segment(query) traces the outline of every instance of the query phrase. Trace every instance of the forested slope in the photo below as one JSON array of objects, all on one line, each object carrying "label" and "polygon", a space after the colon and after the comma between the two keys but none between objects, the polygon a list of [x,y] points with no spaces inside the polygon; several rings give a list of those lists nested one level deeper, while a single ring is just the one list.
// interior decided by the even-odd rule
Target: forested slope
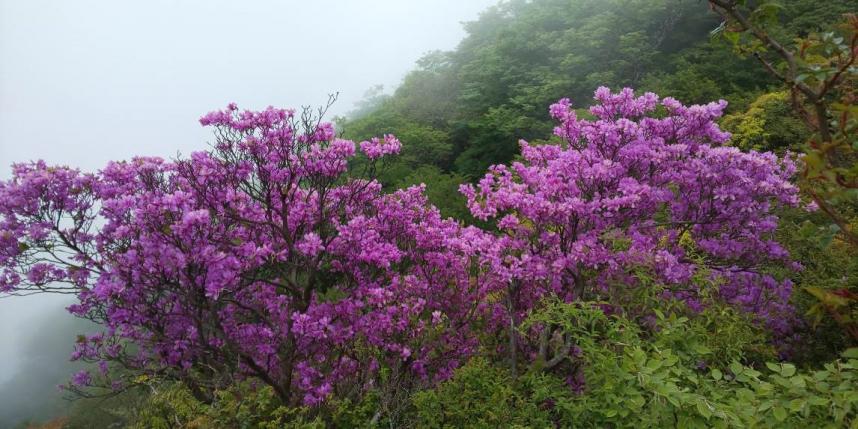
[{"label": "forested slope", "polygon": [[[597,86],[628,87],[676,98],[686,103],[701,103],[724,98],[729,104],[727,114],[744,112],[757,97],[780,85],[751,57],[743,58],[735,54],[727,42],[711,35],[721,19],[702,2],[690,0],[538,0],[505,2],[484,12],[478,21],[466,23],[467,36],[453,52],[428,52],[391,96],[370,98],[341,126],[347,137],[360,140],[382,132],[393,132],[406,143],[401,169],[394,169],[387,178],[391,183],[420,181],[421,175],[412,173],[415,166],[430,166],[438,169],[421,169],[429,184],[435,182],[440,171],[471,179],[482,175],[488,165],[510,161],[518,151],[518,140],[547,139],[552,127],[546,107],[561,97],[571,98],[577,107],[587,107]],[[781,17],[784,34],[800,34],[830,26],[842,14],[856,9],[853,1],[841,0],[821,2],[810,0],[782,1]]]}]

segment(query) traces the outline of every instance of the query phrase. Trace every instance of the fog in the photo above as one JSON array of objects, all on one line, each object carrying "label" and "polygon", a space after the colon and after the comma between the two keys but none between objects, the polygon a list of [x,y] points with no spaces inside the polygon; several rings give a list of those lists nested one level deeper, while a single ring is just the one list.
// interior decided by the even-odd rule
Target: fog
[{"label": "fog", "polygon": [[[0,0],[0,180],[10,178],[10,163],[38,159],[94,171],[109,160],[147,154],[168,157],[205,148],[209,133],[197,124],[198,116],[233,101],[246,108],[263,108],[268,105],[295,107],[325,103],[328,93],[340,91],[340,97],[331,114],[348,112],[368,88],[380,83],[391,91],[424,52],[437,49],[451,50],[464,35],[460,22],[471,20],[496,0],[329,0],[180,1]],[[21,404],[50,403],[60,394],[52,387],[62,381],[75,331],[83,328],[62,310],[69,298],[42,296],[0,299],[0,428],[10,424],[10,419],[51,412],[52,408],[36,411]]]}]

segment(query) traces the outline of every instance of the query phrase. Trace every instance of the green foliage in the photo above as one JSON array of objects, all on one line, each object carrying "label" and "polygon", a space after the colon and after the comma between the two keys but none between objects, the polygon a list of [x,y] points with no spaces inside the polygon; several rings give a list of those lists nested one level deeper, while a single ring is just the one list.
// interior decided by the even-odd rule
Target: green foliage
[{"label": "green foliage", "polygon": [[[670,94],[675,98],[691,103],[700,103],[706,100],[715,100],[721,98],[724,93],[715,81],[709,77],[701,73],[693,67],[687,67],[679,70],[673,73],[653,73],[645,78],[642,85],[643,89],[660,94]],[[734,102],[729,104],[734,107]]]},{"label": "green foliage", "polygon": [[197,401],[183,385],[174,383],[157,386],[129,428],[150,429],[165,429],[172,428],[195,429],[226,427],[240,429],[268,429],[285,428],[316,429],[326,427],[320,418],[311,416],[310,410],[303,408],[290,408],[280,404],[270,387],[255,386],[251,383],[238,383],[228,390],[218,392],[215,402],[209,405]]},{"label": "green foliage", "polygon": [[[712,272],[702,268],[703,256],[696,253],[693,241],[686,235],[678,241],[686,248],[688,258],[700,263],[691,280],[700,308],[694,311],[683,301],[665,298],[670,288],[654,281],[648,269],[638,269],[630,274],[640,283],[632,288],[620,283],[608,288],[608,292],[597,295],[591,303],[582,304],[588,307],[588,322],[580,323],[580,313],[562,313],[569,308],[554,302],[538,315],[533,315],[528,325],[560,326],[564,332],[572,332],[586,341],[594,333],[586,330],[594,326],[589,317],[595,317],[600,320],[604,315],[591,315],[589,311],[597,311],[592,305],[597,302],[622,315],[621,319],[635,322],[622,330],[627,333],[634,331],[634,338],[651,342],[660,349],[671,349],[683,358],[703,362],[708,365],[723,366],[735,361],[751,364],[761,364],[767,360],[774,359],[776,354],[770,335],[758,320],[754,320],[750,315],[725,302],[717,292],[722,280],[712,276]],[[681,331],[676,335],[669,335],[666,323],[674,317],[682,318]],[[620,343],[629,340],[617,338]]]},{"label": "green foliage", "polygon": [[806,126],[795,114],[790,103],[789,94],[785,92],[774,92],[762,95],[752,102],[747,111],[726,116],[722,121],[723,128],[732,133],[731,143],[744,150],[773,151],[782,153],[786,150],[799,151],[801,146],[809,137],[810,133]]},{"label": "green foliage", "polygon": [[68,429],[82,429],[116,427],[125,427],[137,419],[141,410],[145,410],[149,400],[148,392],[137,387],[108,397],[82,398],[75,401],[73,406],[67,416],[63,428]]},{"label": "green foliage", "polygon": [[[579,396],[573,394],[550,375],[536,374],[536,401],[557,393],[563,394],[556,399],[556,412],[562,421],[578,426],[655,427],[705,427],[706,414],[711,413],[710,406],[714,398],[700,391],[705,371],[696,369],[713,354],[706,344],[706,332],[697,328],[688,317],[672,312],[667,314],[655,309],[655,329],[648,338],[638,326],[622,317],[606,315],[599,307],[590,303],[574,304],[551,302],[544,311],[532,317],[531,323],[559,325],[565,334],[571,335],[582,354],[577,370],[582,371],[586,382],[585,392]],[[726,413],[721,418],[730,418]]]},{"label": "green foliage", "polygon": [[[762,327],[750,320],[748,315],[739,311],[735,307],[720,303],[712,302],[699,313],[694,314],[689,321],[689,335],[699,335],[696,340],[701,345],[695,350],[700,351],[706,351],[705,358],[708,365],[723,366],[733,361],[755,363],[774,358],[775,352],[771,339]],[[682,341],[675,346],[677,350],[682,350],[689,338],[674,338]],[[666,347],[674,347],[670,344],[662,344]],[[671,337],[662,337],[663,342]]]},{"label": "green foliage", "polygon": [[395,187],[400,188],[422,184],[426,185],[426,194],[430,202],[438,208],[444,216],[466,221],[472,223],[471,215],[466,206],[466,200],[458,189],[460,184],[465,183],[465,178],[455,173],[444,173],[439,168],[428,165],[424,165],[411,170],[409,174],[395,183]]},{"label": "green foliage", "polygon": [[548,122],[539,120],[525,114],[515,108],[505,106],[490,109],[479,118],[469,122],[460,130],[466,137],[469,144],[457,157],[454,164],[455,170],[463,175],[476,178],[481,176],[490,165],[497,163],[501,160],[511,160],[519,151],[519,138],[529,139],[547,135],[550,129]]},{"label": "green foliage", "polygon": [[[857,424],[858,389],[857,348],[844,353],[845,360],[828,363],[819,371],[801,372],[792,364],[769,363],[759,370],[736,362],[721,366],[700,364],[713,354],[702,339],[709,334],[684,315],[655,311],[657,329],[649,337],[634,323],[622,317],[606,315],[595,303],[568,304],[549,301],[544,310],[532,316],[529,323],[557,325],[574,338],[582,353],[573,366],[550,372],[535,369],[516,380],[511,378],[507,370],[478,359],[459,370],[454,378],[435,389],[417,394],[414,401],[419,423],[427,427],[488,427],[504,418],[511,427],[528,418],[527,427],[702,427],[841,427]],[[564,379],[564,372],[582,371],[587,385],[581,393],[576,393]]]},{"label": "green foliage", "polygon": [[397,161],[408,165],[435,165],[441,167],[449,164],[452,148],[447,133],[429,125],[421,124],[394,111],[388,103],[384,103],[380,108],[371,115],[343,124],[343,137],[358,141],[385,134],[393,134],[402,140],[409,142],[404,147]]},{"label": "green foliage", "polygon": [[205,405],[195,400],[188,390],[179,384],[168,384],[158,388],[152,393],[147,402],[141,409],[131,428],[140,429],[146,428],[159,429],[165,429],[177,426],[191,428],[199,428],[206,427],[209,421],[205,413],[206,409]]},{"label": "green foliage", "polygon": [[[830,360],[852,343],[848,335],[844,335],[843,328],[830,314],[823,302],[810,291],[815,291],[818,295],[855,293],[858,286],[858,250],[842,239],[825,214],[819,212],[809,213],[801,209],[793,209],[781,214],[781,223],[777,236],[778,241],[784,245],[795,259],[801,261],[803,269],[797,272],[788,272],[797,286],[793,294],[792,301],[799,314],[804,315],[807,322],[801,334],[802,340],[798,342],[793,359],[798,363],[813,365]],[[858,225],[855,207],[842,206],[842,211]],[[849,324],[858,326],[854,318]]]},{"label": "green foliage", "polygon": [[[319,408],[289,407],[281,404],[270,387],[251,382],[238,382],[226,390],[217,392],[215,399],[211,404],[200,403],[181,383],[154,384],[152,391],[143,403],[137,405],[135,414],[127,427],[141,429],[181,428],[186,429],[221,428],[250,429],[319,429],[327,427],[378,427],[389,422],[384,418],[375,417],[379,406],[378,392],[370,391],[359,404],[346,399],[334,399]],[[106,427],[106,424],[91,426],[74,425],[68,427]]]},{"label": "green foliage", "polygon": [[427,428],[459,428],[463,427],[484,428],[507,427],[511,428],[536,427],[551,427],[548,413],[523,392],[516,388],[516,383],[506,369],[495,366],[484,359],[476,358],[457,371],[455,376],[435,389],[419,392],[413,396],[416,423],[414,427]]}]

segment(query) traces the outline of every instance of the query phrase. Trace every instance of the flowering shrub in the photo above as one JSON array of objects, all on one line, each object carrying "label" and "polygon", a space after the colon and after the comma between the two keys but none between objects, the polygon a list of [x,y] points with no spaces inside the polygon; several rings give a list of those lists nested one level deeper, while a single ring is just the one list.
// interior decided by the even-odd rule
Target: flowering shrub
[{"label": "flowering shrub", "polygon": [[[636,98],[629,88],[615,94],[600,87],[590,120],[577,118],[566,99],[550,107],[560,142],[536,146],[521,142],[523,161],[495,166],[475,185],[461,186],[476,219],[496,219],[497,234],[444,219],[426,200],[421,185],[386,194],[372,177],[384,157],[398,152],[402,144],[391,134],[357,144],[335,137],[333,127],[306,113],[297,116],[290,110],[239,111],[235,105],[206,115],[199,122],[216,130],[213,149],[170,162],[154,157],[111,163],[95,174],[37,163],[15,165],[12,179],[0,185],[0,292],[71,292],[80,299],[69,311],[103,325],[103,332],[79,338],[73,358],[97,362],[97,373],[81,372],[68,387],[81,392],[100,387],[115,390],[153,378],[181,381],[196,399],[206,402],[239,379],[264,382],[283,404],[316,406],[332,398],[359,398],[367,391],[377,391],[383,401],[396,402],[395,392],[449,378],[455,368],[478,351],[480,340],[507,328],[509,342],[504,346],[514,365],[520,349],[549,369],[577,350],[554,323],[531,327],[539,341],[522,340],[521,322],[549,294],[566,302],[602,300],[607,314],[621,306],[614,293],[654,284],[665,285],[665,298],[680,298],[692,309],[701,310],[699,278],[718,285],[719,298],[755,316],[779,336],[790,333],[789,282],[765,273],[765,263],[791,263],[787,252],[772,239],[778,205],[797,205],[796,189],[789,181],[795,170],[792,160],[723,146],[729,137],[714,124],[726,103],[687,107],[649,93]],[[359,146],[364,162],[352,164]],[[108,361],[126,370],[114,373]]]},{"label": "flowering shrub", "polygon": [[[642,285],[641,269],[667,287],[666,295],[683,299],[692,308],[701,309],[694,274],[702,274],[719,285],[719,295],[726,301],[755,315],[782,338],[790,332],[792,312],[788,302],[792,285],[788,279],[777,279],[762,270],[765,263],[791,264],[788,253],[772,238],[778,221],[774,209],[798,204],[797,189],[790,181],[796,169],[793,162],[770,153],[746,152],[724,145],[730,137],[715,124],[727,103],[686,106],[671,98],[660,99],[652,92],[636,97],[630,88],[614,94],[604,87],[596,90],[591,120],[578,118],[566,98],[551,106],[550,114],[560,122],[554,131],[560,142],[535,146],[521,141],[522,161],[492,167],[476,185],[466,184],[461,189],[475,218],[497,220],[499,256],[493,260],[492,270],[508,288],[506,304],[498,305],[496,316],[514,326],[546,295],[556,295],[565,300],[612,300],[613,293]],[[545,355],[549,335],[543,335],[539,349]],[[509,347],[515,356],[516,338],[511,338]]]},{"label": "flowering shrub", "polygon": [[[379,366],[391,367],[417,381],[444,377],[477,346],[469,329],[489,282],[483,281],[478,248],[489,238],[485,233],[441,218],[437,210],[428,205],[419,186],[384,195],[378,182],[349,176],[348,163],[356,154],[355,143],[335,138],[333,127],[306,115],[298,118],[290,110],[238,111],[234,104],[226,110],[209,113],[199,122],[216,130],[214,149],[171,162],[155,158],[136,158],[129,162],[115,162],[93,175],[65,167],[48,167],[42,162],[15,165],[13,179],[0,185],[0,225],[2,232],[0,289],[7,292],[61,291],[78,293],[79,302],[69,308],[75,314],[101,323],[105,331],[79,339],[74,358],[101,362],[101,374],[80,373],[73,378],[71,388],[93,387],[122,388],[121,380],[108,376],[107,360],[133,370],[124,383],[144,381],[137,374],[184,381],[198,399],[211,400],[212,391],[247,376],[269,384],[284,403],[318,404],[334,393],[355,395],[372,384]],[[373,170],[377,158],[397,152],[400,144],[393,135],[359,144]]]}]

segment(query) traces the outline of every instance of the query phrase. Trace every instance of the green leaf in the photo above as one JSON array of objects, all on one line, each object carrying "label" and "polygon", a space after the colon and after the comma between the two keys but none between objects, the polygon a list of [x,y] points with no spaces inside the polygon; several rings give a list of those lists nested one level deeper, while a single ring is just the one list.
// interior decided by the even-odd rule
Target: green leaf
[{"label": "green leaf", "polygon": [[781,369],[780,365],[770,362],[766,362],[766,366],[772,371],[778,373],[780,373]]},{"label": "green leaf", "polygon": [[729,367],[731,371],[734,375],[738,375],[741,374],[744,368],[738,362],[734,362],[729,365]]},{"label": "green leaf", "polygon": [[628,400],[628,402],[633,406],[633,408],[637,410],[642,408],[646,402],[645,398],[641,396],[635,396]]},{"label": "green leaf", "polygon": [[646,364],[646,368],[654,372],[659,369],[662,365],[662,361],[655,359],[650,359]]},{"label": "green leaf", "polygon": [[709,349],[706,345],[702,344],[696,344],[693,346],[693,350],[697,353],[703,355],[711,354],[711,349]]},{"label": "green leaf", "polygon": [[665,396],[668,401],[669,402],[673,405],[678,408],[682,406],[681,405],[680,400],[675,397],[671,395],[667,395],[669,396]]},{"label": "green leaf", "polygon": [[643,350],[639,348],[635,348],[631,354],[633,361],[640,369],[645,364],[646,360],[646,354]]},{"label": "green leaf", "polygon": [[697,401],[696,406],[698,413],[702,416],[708,420],[712,415],[712,411],[711,411],[709,406],[703,399]]},{"label": "green leaf", "polygon": [[858,359],[858,348],[850,348],[845,351],[842,354],[843,357],[846,358]]},{"label": "green leaf", "polygon": [[826,398],[821,397],[817,396],[813,396],[807,401],[812,405],[817,406],[821,406],[828,405],[830,401]]},{"label": "green leaf", "polygon": [[790,406],[789,407],[791,412],[796,413],[800,411],[804,406],[805,404],[805,400],[803,399],[795,399],[790,402]]},{"label": "green leaf", "polygon": [[772,2],[762,4],[752,12],[751,17],[752,20],[765,24],[775,23],[777,20],[779,12],[784,8],[780,4]]},{"label": "green leaf", "polygon": [[717,380],[721,380],[723,376],[722,372],[716,368],[711,371],[711,375],[713,379]]},{"label": "green leaf", "polygon": [[784,377],[789,377],[793,376],[796,372],[796,368],[794,365],[790,364],[786,363],[788,364],[783,364],[783,367],[781,373]]},{"label": "green leaf", "polygon": [[777,406],[773,408],[773,414],[776,420],[781,421],[781,422],[785,420],[787,416],[787,412],[784,408],[780,406]]},{"label": "green leaf", "polygon": [[804,377],[800,376],[795,376],[797,377],[791,377],[790,380],[793,385],[797,387],[804,388],[806,387],[806,382]]}]

